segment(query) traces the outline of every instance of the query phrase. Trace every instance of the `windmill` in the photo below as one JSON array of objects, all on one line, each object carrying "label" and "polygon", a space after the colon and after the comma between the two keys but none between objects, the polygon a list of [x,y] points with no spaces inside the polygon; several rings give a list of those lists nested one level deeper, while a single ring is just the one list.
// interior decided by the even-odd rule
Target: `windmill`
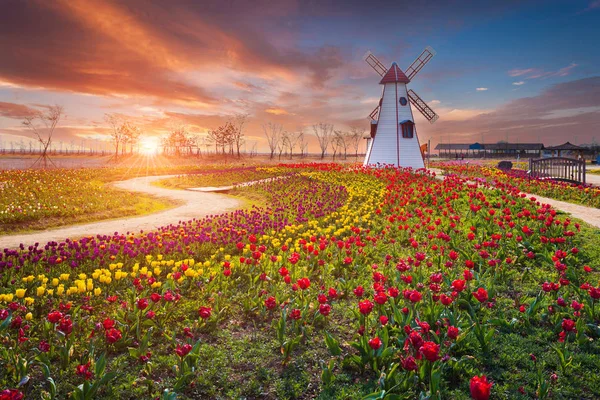
[{"label": "windmill", "polygon": [[411,106],[419,110],[430,123],[434,123],[439,117],[412,89],[408,90],[406,86],[431,59],[436,53],[431,47],[427,47],[408,68],[405,74],[394,61],[388,70],[369,50],[363,58],[382,78],[379,83],[383,85],[382,95],[377,107],[369,114],[368,118],[371,122],[371,134],[368,142],[364,165],[383,164],[391,164],[403,167],[424,168],[423,157],[416,130]]}]

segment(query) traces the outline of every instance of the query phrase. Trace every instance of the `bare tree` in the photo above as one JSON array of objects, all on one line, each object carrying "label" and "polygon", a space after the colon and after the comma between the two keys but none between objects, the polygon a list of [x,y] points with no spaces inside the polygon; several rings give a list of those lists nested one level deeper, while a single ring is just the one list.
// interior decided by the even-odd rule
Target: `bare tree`
[{"label": "bare tree", "polygon": [[341,144],[340,137],[336,135],[334,135],[330,143],[331,143],[331,147],[333,151],[333,159],[335,162],[335,158],[339,149],[341,148]]},{"label": "bare tree", "polygon": [[141,135],[141,131],[140,128],[129,121],[125,121],[123,128],[124,129],[123,146],[123,150],[125,150],[126,143],[130,143],[130,154],[133,153],[133,147],[139,143],[139,139]]},{"label": "bare tree", "polygon": [[194,144],[192,139],[187,131],[187,127],[182,124],[174,124],[171,129],[170,133],[165,137],[162,140],[163,151],[168,154],[173,154],[177,156],[181,155],[184,153],[189,154],[193,153],[193,148]]},{"label": "bare tree", "polygon": [[289,132],[285,131],[283,131],[281,135],[281,137],[277,145],[278,155],[278,159],[281,160],[281,156],[284,150],[286,150],[288,147],[289,136]]},{"label": "bare tree", "polygon": [[280,124],[270,122],[263,125],[263,130],[267,139],[268,144],[270,151],[270,159],[273,159],[274,154],[282,138],[282,134],[283,128],[281,124]]},{"label": "bare tree", "polygon": [[50,106],[46,112],[37,111],[31,115],[26,116],[22,124],[28,128],[33,132],[41,146],[42,150],[41,154],[34,164],[35,166],[40,160],[43,164],[44,168],[47,168],[47,162],[50,161],[54,166],[54,163],[48,158],[48,149],[50,148],[52,141],[52,137],[56,127],[62,117],[64,110],[63,106],[55,105],[54,106]]},{"label": "bare tree", "polygon": [[293,157],[293,152],[299,139],[299,132],[286,132],[286,142],[287,148],[289,152],[289,158],[292,159]]},{"label": "bare tree", "polygon": [[337,143],[339,149],[344,155],[344,159],[348,158],[347,157],[347,150],[349,145],[350,137],[351,133],[344,131],[339,130],[335,131],[334,139]]},{"label": "bare tree", "polygon": [[110,135],[115,149],[115,160],[118,158],[119,148],[123,140],[126,131],[124,128],[125,123],[122,117],[117,114],[113,113],[106,113],[104,117],[105,120],[109,125],[111,129]]},{"label": "bare tree", "polygon": [[350,144],[354,150],[355,152],[355,158],[359,159],[358,158],[358,150],[363,139],[365,132],[364,128],[363,128],[356,126],[351,127],[351,128],[349,140],[350,140]]},{"label": "bare tree", "polygon": [[321,159],[323,159],[327,150],[332,139],[333,133],[333,125],[325,123],[320,123],[312,126],[314,133],[317,138],[321,151]]},{"label": "bare tree", "polygon": [[233,133],[233,137],[232,137],[237,153],[237,157],[240,158],[240,151],[241,147],[244,143],[243,130],[244,126],[248,120],[249,114],[245,113],[239,113],[234,115],[231,122],[234,128]]},{"label": "bare tree", "polygon": [[296,134],[297,136],[297,140],[298,146],[300,149],[301,158],[303,158],[305,154],[305,152],[307,145],[303,127],[299,127],[299,128]]},{"label": "bare tree", "polygon": [[233,155],[233,148],[235,133],[236,128],[229,122],[226,122],[225,124],[219,127],[208,132],[208,138],[209,142],[215,145],[215,153],[218,153],[218,150],[220,147],[222,155],[226,153],[225,150],[228,145],[229,147],[229,153]]}]

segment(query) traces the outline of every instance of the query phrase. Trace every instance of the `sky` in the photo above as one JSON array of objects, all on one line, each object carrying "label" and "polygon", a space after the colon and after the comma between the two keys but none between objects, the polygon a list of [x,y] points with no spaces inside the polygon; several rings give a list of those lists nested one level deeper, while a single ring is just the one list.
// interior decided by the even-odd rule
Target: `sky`
[{"label": "sky", "polygon": [[[377,104],[382,93],[378,75],[362,59],[369,49],[388,67],[394,61],[405,70],[427,45],[438,53],[408,85],[439,114],[439,120],[431,125],[414,110],[420,143],[464,143],[501,141],[586,144],[600,141],[600,0],[570,1],[403,1],[259,0],[255,1],[131,0],[0,0],[0,146],[34,137],[22,125],[23,117],[54,104],[63,105],[66,113],[55,133],[55,143],[102,147],[110,130],[103,117],[107,113],[122,114],[139,126],[145,137],[161,137],[175,125],[185,124],[191,133],[204,135],[238,113],[250,114],[245,133],[248,149],[267,150],[262,126],[270,122],[282,124],[285,130],[312,133],[312,124],[332,123],[337,131],[355,127],[370,128],[367,117]],[[313,138],[309,151],[319,150]]]}]

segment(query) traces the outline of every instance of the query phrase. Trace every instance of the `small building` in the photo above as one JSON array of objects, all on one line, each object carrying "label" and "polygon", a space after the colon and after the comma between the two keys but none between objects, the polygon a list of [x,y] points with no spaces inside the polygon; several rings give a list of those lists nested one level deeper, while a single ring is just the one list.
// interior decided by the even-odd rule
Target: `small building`
[{"label": "small building", "polygon": [[475,142],[474,144],[454,143],[441,143],[437,145],[435,149],[439,151],[439,156],[450,158],[459,156],[463,156],[472,158],[499,157],[516,157],[518,156],[527,158],[532,157],[540,157],[544,148],[543,143],[513,143],[505,142],[485,144]]},{"label": "small building", "polygon": [[570,141],[557,146],[546,147],[545,150],[551,152],[551,156],[559,157],[569,155],[574,158],[583,157],[583,154],[587,149],[583,147],[571,144]]}]

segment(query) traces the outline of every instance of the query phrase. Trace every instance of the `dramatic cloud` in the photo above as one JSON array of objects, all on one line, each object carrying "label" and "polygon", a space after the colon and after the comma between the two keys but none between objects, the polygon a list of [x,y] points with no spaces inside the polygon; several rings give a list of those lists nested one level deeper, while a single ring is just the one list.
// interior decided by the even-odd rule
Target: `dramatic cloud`
[{"label": "dramatic cloud", "polygon": [[[123,114],[143,129],[145,137],[164,135],[175,123],[185,123],[194,134],[202,135],[226,122],[231,115],[241,112],[251,115],[245,130],[249,141],[264,147],[262,124],[268,122],[280,123],[289,131],[303,129],[309,134],[312,123],[332,123],[339,129],[370,126],[367,117],[380,100],[379,77],[360,58],[370,45],[386,65],[395,59],[407,66],[427,42],[441,52],[418,76],[413,87],[425,97],[440,116],[438,124],[431,126],[415,111],[420,135],[469,137],[481,131],[502,131],[502,123],[512,131],[526,132],[511,122],[545,126],[566,117],[572,123],[587,121],[595,109],[580,98],[592,97],[587,88],[570,85],[568,96],[555,91],[552,98],[545,92],[535,98],[518,100],[498,108],[495,96],[503,91],[476,86],[493,81],[494,76],[485,76],[495,56],[470,63],[467,54],[449,49],[456,45],[468,50],[477,45],[477,33],[452,37],[452,33],[476,28],[482,21],[517,12],[520,7],[512,1],[492,5],[474,1],[439,3],[435,7],[422,3],[350,0],[346,2],[282,0],[231,1],[147,0],[0,0],[0,131],[5,135],[26,134],[19,121],[45,104],[62,104],[68,116],[57,129],[57,139],[69,143],[73,140],[101,141],[107,138],[107,128],[102,116],[107,112]],[[529,80],[589,73],[590,59],[577,60],[584,68],[550,49],[559,66],[549,66],[532,57],[535,67],[509,70],[515,89]],[[398,31],[397,15],[411,15]],[[460,90],[476,88],[456,98],[457,82]]]},{"label": "dramatic cloud", "polygon": [[[304,50],[299,49],[290,33],[277,32],[277,40],[269,41],[270,29],[276,29],[270,21],[271,16],[258,13],[256,7],[240,4],[231,10],[225,5],[179,2],[166,4],[159,0],[149,1],[137,0],[126,2],[91,0],[76,0],[49,2],[38,0],[25,1],[9,0],[0,14],[0,53],[12,55],[0,61],[0,79],[8,84],[108,96],[143,96],[154,97],[160,102],[177,102],[187,106],[208,107],[222,101],[221,94],[207,91],[204,84],[190,79],[189,73],[204,70],[216,71],[235,70],[265,78],[292,81],[307,73],[307,84],[322,89],[326,81],[332,77],[332,71],[344,64],[341,50],[333,46],[322,46]],[[264,30],[258,31],[241,22],[245,19],[263,19]],[[269,8],[278,17],[291,10],[285,6],[274,7],[269,1]],[[252,85],[245,82],[234,82],[243,89],[253,89]],[[233,24],[232,17],[244,15]]]},{"label": "dramatic cloud", "polygon": [[442,138],[453,138],[449,141],[470,143],[480,141],[483,134],[485,141],[493,143],[499,140],[541,142],[548,144],[561,143],[576,136],[581,140],[588,140],[598,134],[597,129],[600,124],[600,76],[553,85],[537,96],[514,100],[488,112],[483,112],[463,119],[449,120],[440,112],[441,118],[436,124],[428,127],[421,123],[427,134]]}]

